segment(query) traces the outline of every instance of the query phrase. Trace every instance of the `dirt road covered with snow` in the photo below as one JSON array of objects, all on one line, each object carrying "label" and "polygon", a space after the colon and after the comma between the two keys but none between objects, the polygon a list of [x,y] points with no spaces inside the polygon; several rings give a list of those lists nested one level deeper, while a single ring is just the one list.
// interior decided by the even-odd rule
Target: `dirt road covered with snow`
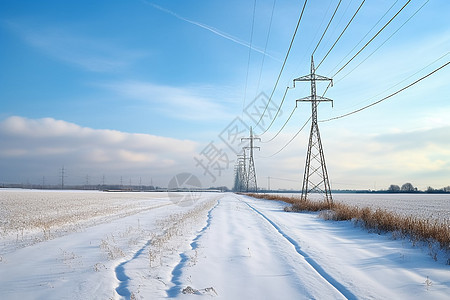
[{"label": "dirt road covered with snow", "polygon": [[171,296],[178,296],[182,287],[189,286],[201,293],[204,288],[213,287],[217,294],[225,299],[300,299],[344,299],[445,299],[450,293],[450,267],[436,262],[421,249],[412,249],[408,241],[392,240],[389,235],[370,234],[348,222],[334,222],[321,220],[316,214],[302,213],[287,213],[283,211],[283,203],[250,198],[245,196],[227,195],[219,200],[219,204],[210,212],[210,224],[198,237],[187,254],[191,259],[183,264],[181,271],[173,275],[177,278],[177,288],[171,289]]}]

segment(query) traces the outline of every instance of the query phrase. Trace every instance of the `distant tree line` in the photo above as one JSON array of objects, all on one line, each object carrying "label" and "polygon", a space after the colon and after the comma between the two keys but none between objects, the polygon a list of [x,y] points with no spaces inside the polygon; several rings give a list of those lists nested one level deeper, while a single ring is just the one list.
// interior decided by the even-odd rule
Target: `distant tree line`
[{"label": "distant tree line", "polygon": [[429,186],[425,192],[428,193],[450,193],[450,186],[444,187],[440,189],[435,189]]},{"label": "distant tree line", "polygon": [[428,193],[450,193],[450,186],[444,187],[440,189],[435,189],[429,186],[425,191],[421,191],[419,190],[410,183],[405,183],[400,187],[399,185],[391,184],[387,190],[387,192],[392,193],[419,193],[423,192]]}]

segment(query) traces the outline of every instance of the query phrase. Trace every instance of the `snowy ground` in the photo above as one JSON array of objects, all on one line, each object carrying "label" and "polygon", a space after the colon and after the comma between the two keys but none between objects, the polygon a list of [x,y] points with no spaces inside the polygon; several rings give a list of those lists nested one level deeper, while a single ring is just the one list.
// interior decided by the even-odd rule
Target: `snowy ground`
[{"label": "snowy ground", "polygon": [[11,238],[0,238],[0,299],[152,299],[172,297],[191,299],[201,298],[244,299],[447,299],[450,294],[450,266],[434,261],[423,248],[413,248],[409,242],[402,240],[393,240],[390,236],[368,233],[348,222],[325,221],[312,214],[283,212],[283,203],[255,199],[233,194],[203,193],[193,205],[185,206],[176,205],[167,197],[150,195],[146,203],[144,195],[139,195],[139,209],[134,209],[125,214],[116,211],[91,223],[85,220],[74,229],[27,244],[19,243],[13,248]]}]

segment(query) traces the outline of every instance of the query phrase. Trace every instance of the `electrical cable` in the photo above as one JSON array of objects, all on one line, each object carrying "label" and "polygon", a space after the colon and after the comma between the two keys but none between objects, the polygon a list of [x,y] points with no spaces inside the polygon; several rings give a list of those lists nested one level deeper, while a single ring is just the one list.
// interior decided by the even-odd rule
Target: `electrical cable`
[{"label": "electrical cable", "polygon": [[392,97],[405,90],[423,80],[450,64],[449,60],[447,63],[438,68],[426,75],[418,79],[412,83],[393,93],[379,100],[361,108],[351,112],[339,116],[324,120],[320,120],[319,122],[326,122],[338,119],[343,118],[361,111],[380,103]]},{"label": "electrical cable", "polygon": [[352,106],[353,107],[358,105],[369,101],[380,96],[386,92],[401,84],[411,78],[418,74],[432,65],[443,58],[449,55],[450,53],[450,52],[445,53],[445,54],[434,60],[427,65],[409,76],[397,83],[386,89],[375,95],[371,97]]},{"label": "electrical cable", "polygon": [[267,48],[270,34],[271,30],[273,17],[276,1],[277,0],[274,0],[273,3],[271,15],[269,23],[269,27],[266,39],[264,50],[264,52],[260,69],[260,72],[257,86],[256,93],[258,93],[260,85],[262,73],[266,55],[265,56]]},{"label": "electrical cable", "polygon": [[261,136],[267,132],[270,128],[276,119],[278,115],[285,100],[286,95],[289,88],[289,86],[287,86],[281,102],[274,117],[272,119],[271,123],[269,125],[259,136]]},{"label": "electrical cable", "polygon": [[284,68],[291,49],[296,35],[298,29],[307,3],[308,0],[305,0],[298,22],[293,35],[287,52],[283,63],[277,79],[271,94],[263,112],[259,120],[256,124],[256,126],[258,126],[262,119],[270,103],[277,86]]},{"label": "electrical cable", "polygon": [[354,51],[369,34],[381,21],[389,12],[395,5],[399,0],[396,0],[391,6],[379,19],[372,27],[361,39],[346,55],[345,57],[341,59],[341,60],[332,70],[327,76],[330,76],[339,65]]},{"label": "electrical cable", "polygon": [[433,61],[424,67],[406,78],[385,90],[364,101],[358,103],[357,105],[362,103],[367,102],[381,95],[397,86],[406,81],[412,77],[413,77],[419,73],[426,69],[433,64],[450,54],[450,52],[447,52],[447,53],[443,55],[437,59]]},{"label": "electrical cable", "polygon": [[332,76],[333,78],[340,72],[357,56],[377,37],[399,14],[411,1],[412,0],[408,0],[403,6],[387,23],[370,39],[354,56],[346,63]]},{"label": "electrical cable", "polygon": [[[299,65],[294,69],[297,70],[301,69],[300,66],[302,66],[308,56],[310,56],[311,55],[307,53],[310,53],[312,50],[313,44],[316,39],[317,35],[318,36],[320,29],[324,23],[325,19],[325,18],[328,14],[329,10],[330,12],[331,5],[333,1],[330,0],[327,8],[325,12],[319,25],[314,27],[318,28],[317,29],[312,39],[311,39],[306,51],[304,51],[304,54],[301,59],[297,60],[299,61]],[[295,78],[294,73],[291,77],[291,79]],[[295,71],[295,75],[296,74],[299,72]],[[309,62],[308,65],[309,67]]]},{"label": "electrical cable", "polygon": [[356,66],[348,73],[335,82],[339,82],[349,75],[376,52],[390,39],[407,23],[426,5],[429,1],[430,0],[427,0],[420,8],[415,11],[413,15],[412,15],[395,31],[381,44],[372,52],[362,61]]},{"label": "electrical cable", "polygon": [[339,0],[338,5],[337,5],[335,10],[325,30],[320,39],[311,55],[313,56],[315,52],[320,44],[328,29],[338,9],[340,5],[342,0]]},{"label": "electrical cable", "polygon": [[284,128],[287,124],[291,118],[293,114],[297,107],[297,104],[291,112],[288,118],[285,122],[284,124],[276,134],[270,139],[266,141],[260,141],[263,143],[268,143],[275,139]]},{"label": "electrical cable", "polygon": [[247,71],[246,78],[245,86],[243,103],[242,112],[242,117],[245,108],[246,96],[247,92],[248,80],[250,66],[250,62],[252,46],[253,34],[254,29],[254,25],[256,6],[256,0],[254,2],[253,12],[252,25],[251,30],[250,45],[248,55]]},{"label": "electrical cable", "polygon": [[337,39],[329,50],[324,57],[317,66],[316,69],[317,70],[335,46],[346,30],[352,22],[355,17],[361,8],[362,6],[365,2],[365,0],[363,0],[358,8],[350,20],[347,24],[346,26]]},{"label": "electrical cable", "polygon": [[301,132],[311,119],[313,117],[309,117],[308,119],[299,130],[282,148],[273,154],[267,157],[261,156],[263,158],[270,158],[276,155],[286,148],[298,135]]},{"label": "electrical cable", "polygon": [[272,179],[284,181],[298,182],[302,182],[299,180],[295,180],[291,179],[281,178],[269,176],[270,179]]}]

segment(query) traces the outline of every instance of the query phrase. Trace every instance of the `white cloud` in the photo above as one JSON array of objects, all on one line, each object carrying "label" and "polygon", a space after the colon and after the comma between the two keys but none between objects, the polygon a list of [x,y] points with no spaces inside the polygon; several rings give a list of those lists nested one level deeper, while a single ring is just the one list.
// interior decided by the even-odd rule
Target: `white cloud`
[{"label": "white cloud", "polygon": [[81,177],[89,174],[98,176],[107,173],[111,176],[148,176],[168,178],[193,166],[193,157],[197,152],[197,145],[194,141],[176,139],[145,134],[137,134],[127,133],[111,130],[102,130],[83,127],[67,122],[50,118],[38,119],[30,119],[14,116],[0,122],[0,164],[2,171],[2,180],[16,180],[20,177],[39,178],[56,174],[63,165],[75,176]]}]

